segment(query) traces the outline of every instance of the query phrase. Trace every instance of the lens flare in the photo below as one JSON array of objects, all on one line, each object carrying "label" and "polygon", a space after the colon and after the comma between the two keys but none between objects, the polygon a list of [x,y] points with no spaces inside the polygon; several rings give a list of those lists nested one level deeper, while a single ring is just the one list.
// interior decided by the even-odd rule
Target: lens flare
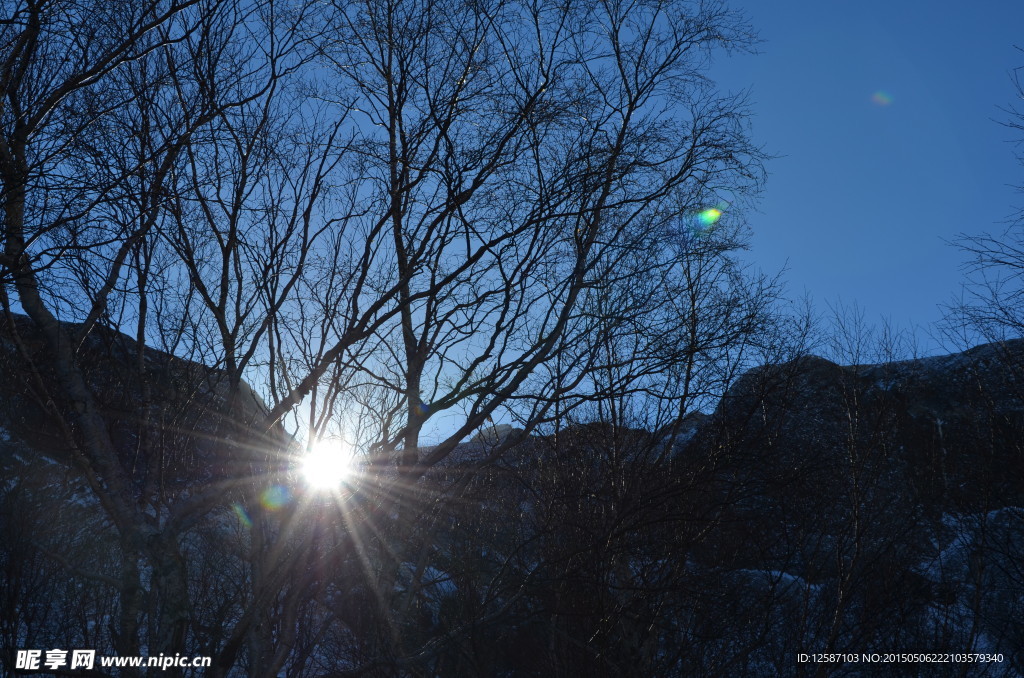
[{"label": "lens flare", "polygon": [[247,528],[251,528],[253,523],[245,509],[240,503],[236,502],[231,505],[231,506],[241,525]]},{"label": "lens flare", "polygon": [[723,213],[721,209],[716,207],[704,210],[698,214],[698,218],[701,224],[702,224],[706,227],[714,225],[721,217]]},{"label": "lens flare", "polygon": [[699,211],[689,212],[683,218],[683,229],[680,235],[682,248],[688,249],[698,241],[708,237],[716,228],[717,224],[731,204],[725,200],[721,200],[713,207],[709,207]]},{"label": "lens flare", "polygon": [[267,510],[274,511],[281,509],[290,501],[291,497],[290,493],[286,487],[274,484],[270,486],[261,493],[260,498],[261,505]]},{"label": "lens flare", "polygon": [[337,489],[346,481],[353,471],[352,456],[351,452],[345,445],[338,442],[322,441],[311,447],[302,461],[301,470],[306,483],[315,490],[328,490]]},{"label": "lens flare", "polygon": [[880,106],[889,106],[892,102],[892,97],[887,93],[883,91],[879,90],[872,94],[872,101],[876,104]]}]

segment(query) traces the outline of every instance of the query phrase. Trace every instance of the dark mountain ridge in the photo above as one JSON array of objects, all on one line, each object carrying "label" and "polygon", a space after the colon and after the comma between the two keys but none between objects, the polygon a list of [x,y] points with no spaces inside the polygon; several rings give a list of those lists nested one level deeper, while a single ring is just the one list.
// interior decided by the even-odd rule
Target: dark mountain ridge
[{"label": "dark mountain ridge", "polygon": [[[261,398],[244,382],[238,383],[235,397],[229,398],[232,387],[226,372],[145,346],[122,333],[98,324],[83,338],[80,324],[64,324],[66,337],[80,342],[77,352],[88,386],[96,401],[123,466],[131,470],[136,483],[157,482],[179,486],[222,479],[239,474],[241,468],[251,461],[231,452],[225,441],[239,437],[239,428],[248,432],[269,412]],[[47,352],[28,318],[16,314],[0,320],[0,421],[0,425],[31,447],[57,459],[69,460],[68,440],[74,438],[74,418],[46,358]],[[265,441],[264,457],[287,443],[287,437],[278,425],[260,436]]]},{"label": "dark mountain ridge", "polygon": [[[979,346],[960,354],[848,367],[812,356],[752,370],[738,379],[712,414],[685,418],[678,439],[601,422],[564,426],[557,435],[530,436],[488,469],[473,466],[514,429],[482,430],[408,495],[410,523],[399,528],[421,560],[395,563],[394,594],[407,597],[408,622],[401,633],[434,649],[432,664],[399,675],[477,675],[480,666],[501,675],[677,676],[811,675],[814,667],[795,662],[797,653],[971,652],[1000,654],[999,663],[932,665],[917,674],[851,664],[830,667],[829,675],[1024,675],[1024,519],[1024,340]],[[0,631],[15,646],[110,648],[105,625],[67,626],[65,619],[103,619],[122,594],[80,574],[118,571],[117,535],[71,464],[53,422],[52,407],[31,384],[53,385],[44,367],[34,375],[26,358],[37,354],[26,319],[0,327],[0,528],[3,532]],[[120,333],[97,327],[79,349],[111,434],[142,485],[158,471],[177,492],[251,471],[226,439],[267,412],[251,389],[230,404],[224,397],[224,372],[143,347]],[[370,491],[350,503],[363,512],[283,536],[288,551],[309,554],[291,561],[289,596],[307,624],[343,648],[372,626],[373,585],[356,545],[361,531],[397,529],[375,511]],[[205,580],[217,584],[192,603],[187,642],[213,656],[219,651],[217,628],[243,613],[234,605],[250,583],[251,518],[274,530],[302,508],[260,508],[258,500],[242,512],[227,493],[222,506],[181,539],[195,587]],[[284,450],[289,440],[282,434],[266,445]],[[316,554],[320,569],[301,569]],[[339,665],[341,654],[316,660]]]}]

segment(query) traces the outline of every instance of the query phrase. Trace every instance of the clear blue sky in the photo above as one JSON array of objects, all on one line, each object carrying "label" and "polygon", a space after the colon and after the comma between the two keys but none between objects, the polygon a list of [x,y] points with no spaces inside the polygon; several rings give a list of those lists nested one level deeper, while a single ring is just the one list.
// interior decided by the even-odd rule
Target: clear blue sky
[{"label": "clear blue sky", "polygon": [[[774,156],[760,210],[749,217],[754,233],[752,261],[768,272],[788,264],[787,282],[794,297],[809,291],[821,311],[834,302],[857,303],[871,321],[886,317],[902,327],[926,326],[941,317],[938,307],[960,288],[962,254],[942,242],[962,232],[1003,231],[1007,219],[1024,199],[1012,186],[1024,184],[1024,168],[1014,159],[1013,132],[996,121],[1009,117],[998,109],[1015,102],[1010,72],[1024,63],[1024,24],[1024,0],[889,0],[735,0],[730,6],[744,10],[763,41],[756,56],[718,57],[712,73],[725,90],[750,89],[754,137]],[[925,350],[933,347],[923,332],[919,332]]]}]

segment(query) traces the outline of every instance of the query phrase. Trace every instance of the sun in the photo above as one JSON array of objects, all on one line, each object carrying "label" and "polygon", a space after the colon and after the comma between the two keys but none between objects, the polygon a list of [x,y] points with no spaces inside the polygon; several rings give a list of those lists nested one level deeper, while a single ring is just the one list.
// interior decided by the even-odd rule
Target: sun
[{"label": "sun", "polygon": [[313,444],[301,461],[301,473],[306,483],[315,490],[329,490],[338,489],[351,475],[353,471],[353,464],[352,453],[348,446],[341,441],[333,440],[324,440]]}]

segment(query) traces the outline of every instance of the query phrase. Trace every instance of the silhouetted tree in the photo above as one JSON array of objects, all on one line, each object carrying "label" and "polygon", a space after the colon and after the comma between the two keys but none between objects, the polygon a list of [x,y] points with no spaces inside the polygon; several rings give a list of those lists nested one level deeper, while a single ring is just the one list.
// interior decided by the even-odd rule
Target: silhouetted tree
[{"label": "silhouetted tree", "polygon": [[[1024,336],[1024,210],[1016,215],[1011,225],[1001,234],[961,235],[955,243],[969,259],[964,265],[966,278],[961,298],[949,306],[942,329],[953,345],[959,347],[968,346],[978,339],[991,342]],[[1016,132],[1024,132],[1024,112],[1019,103],[1006,109],[1010,118],[1003,124]],[[1022,69],[1017,69],[1014,74],[1017,99],[1024,100],[1024,83],[1021,79]],[[1024,156],[1017,157],[1024,166]]]},{"label": "silhouetted tree", "polygon": [[[706,372],[761,327],[770,280],[744,298],[737,267],[720,256],[739,242],[689,225],[696,215],[730,196],[736,206],[759,184],[761,153],[746,139],[744,99],[719,94],[705,74],[713,49],[746,49],[753,38],[741,17],[717,2],[558,4],[450,1],[321,3],[219,0],[158,0],[142,3],[19,0],[6,4],[0,30],[0,174],[4,248],[0,262],[9,377],[69,455],[92,496],[91,518],[104,525],[104,544],[49,557],[70,580],[103,582],[104,629],[85,638],[38,625],[38,642],[72,644],[83,638],[121,654],[196,652],[214,656],[213,675],[319,675],[359,668],[391,674],[423,672],[444,646],[511,608],[509,597],[486,598],[462,625],[433,629],[416,612],[423,596],[438,589],[437,533],[473,477],[542,423],[557,421],[581,404],[643,391],[683,413],[726,378]],[[357,491],[332,505],[308,498],[285,501],[294,445],[285,428],[307,441],[346,435],[365,463]],[[441,487],[424,479],[480,428],[501,417],[521,423],[518,434],[474,449],[469,472]],[[14,615],[24,619],[31,603],[15,585]]]}]

